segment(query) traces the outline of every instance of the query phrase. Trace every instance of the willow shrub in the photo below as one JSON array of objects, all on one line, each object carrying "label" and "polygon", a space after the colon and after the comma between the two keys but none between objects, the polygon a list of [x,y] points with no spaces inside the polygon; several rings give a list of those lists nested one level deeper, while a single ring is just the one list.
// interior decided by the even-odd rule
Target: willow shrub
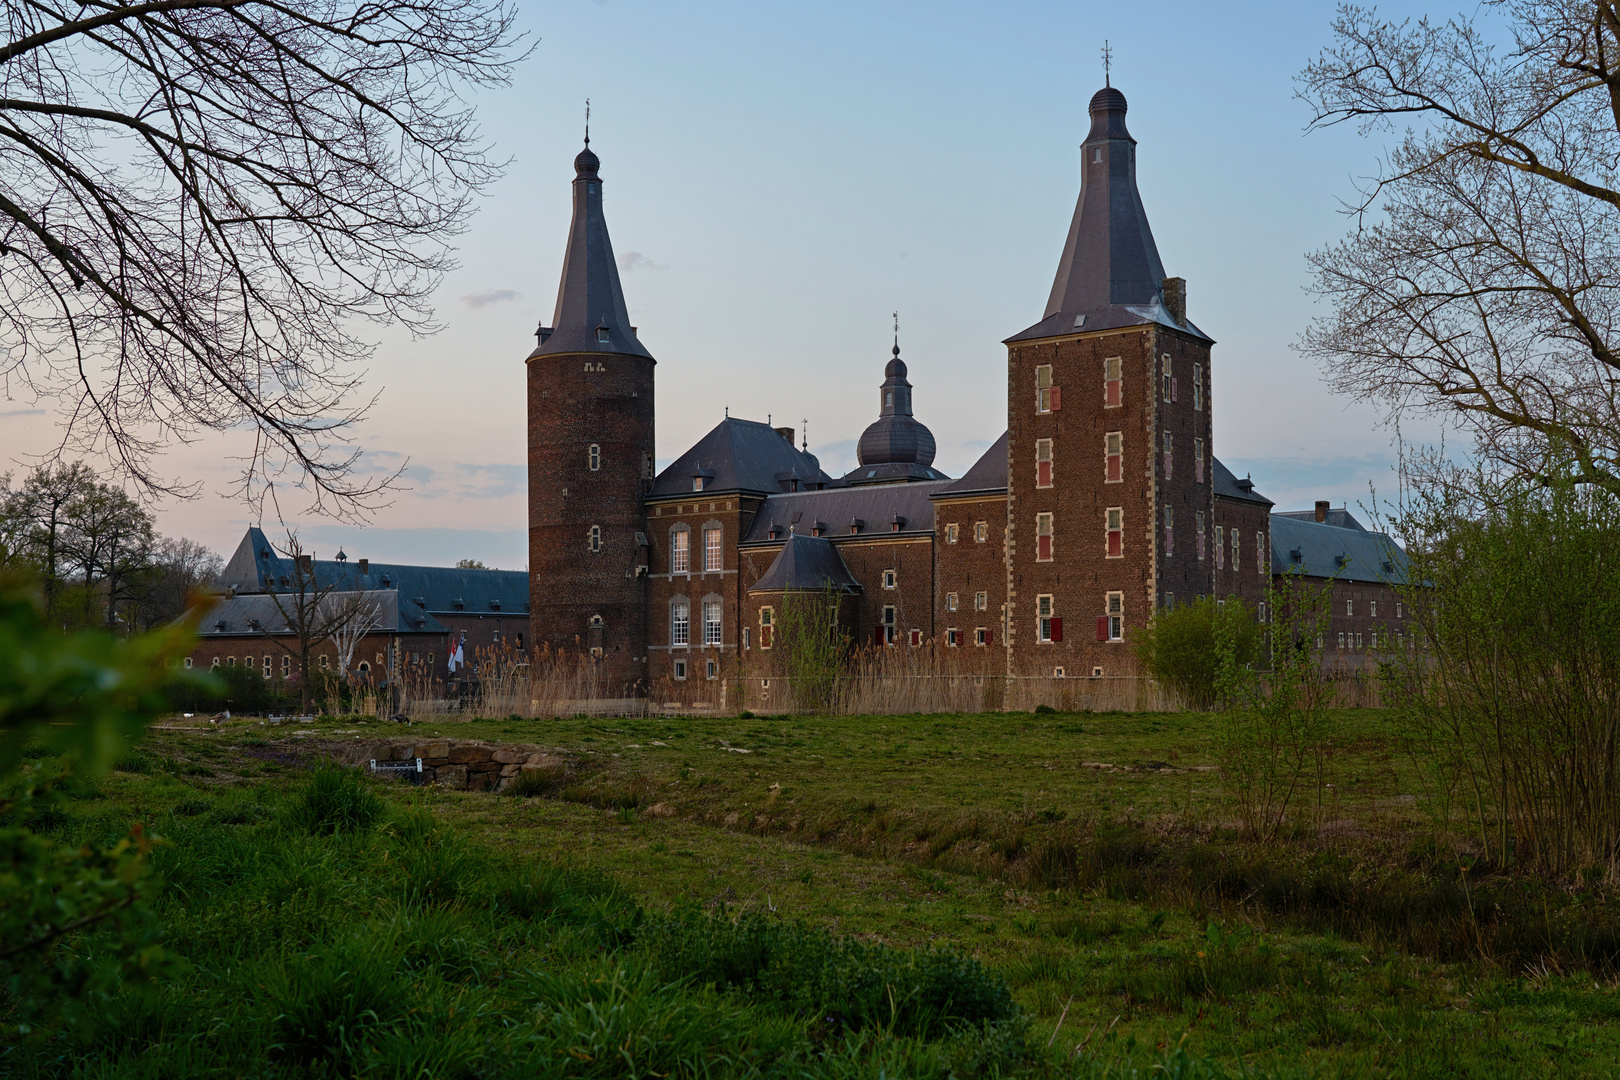
[{"label": "willow shrub", "polygon": [[1453,488],[1417,497],[1400,523],[1411,544],[1412,580],[1403,597],[1419,635],[1385,671],[1413,759],[1428,782],[1429,802],[1444,830],[1461,824],[1475,833],[1489,861],[1562,876],[1585,874],[1620,882],[1620,501],[1614,494],[1555,481],[1494,483],[1481,478],[1466,489]]},{"label": "willow shrub", "polygon": [[1236,598],[1220,602],[1206,596],[1171,610],[1156,613],[1151,623],[1133,636],[1133,646],[1147,672],[1191,708],[1207,712],[1218,704],[1223,661],[1247,667],[1261,658],[1261,636],[1253,611]]}]

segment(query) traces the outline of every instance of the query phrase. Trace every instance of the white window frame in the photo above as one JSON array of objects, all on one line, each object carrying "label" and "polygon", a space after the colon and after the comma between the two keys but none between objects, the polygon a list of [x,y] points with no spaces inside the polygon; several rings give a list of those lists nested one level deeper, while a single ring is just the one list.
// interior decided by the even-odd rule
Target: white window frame
[{"label": "white window frame", "polygon": [[602,546],[602,531],[600,525],[592,525],[589,530],[587,542],[589,550],[595,553],[600,553]]},{"label": "white window frame", "polygon": [[1053,368],[1051,364],[1037,365],[1035,370],[1036,392],[1036,411],[1040,414],[1051,413],[1051,391],[1053,384]]},{"label": "white window frame", "polygon": [[1163,473],[1165,480],[1173,479],[1173,433],[1169,431],[1162,432],[1163,440]]},{"label": "white window frame", "polygon": [[892,569],[885,569],[882,573],[882,588],[889,590],[893,590],[897,588],[897,570]]},{"label": "white window frame", "polygon": [[702,601],[703,625],[703,643],[705,647],[718,646],[723,645],[723,605],[722,600],[707,598]]},{"label": "white window frame", "polygon": [[724,568],[723,528],[718,525],[708,525],[703,528],[704,548],[704,572],[722,572]]},{"label": "white window frame", "polygon": [[[1123,402],[1122,357],[1109,357],[1104,359],[1104,408],[1117,408],[1122,406]],[[1116,391],[1114,403],[1110,404],[1108,399],[1110,382],[1114,385]]]},{"label": "white window frame", "polygon": [[690,645],[690,603],[684,596],[671,599],[670,610],[670,643],[672,647],[685,647]]},{"label": "white window frame", "polygon": [[988,610],[988,595],[987,591],[979,591],[975,593],[975,602],[974,609],[980,611]]},{"label": "white window frame", "polygon": [[1193,408],[1195,412],[1202,410],[1202,364],[1193,364]]},{"label": "white window frame", "polygon": [[1202,485],[1205,481],[1205,457],[1204,442],[1203,438],[1195,438],[1194,443],[1195,463],[1194,461],[1195,482]]},{"label": "white window frame", "polygon": [[761,650],[768,650],[772,648],[774,643],[774,606],[761,606],[759,613],[760,635],[760,646]]},{"label": "white window frame", "polygon": [[975,523],[975,542],[982,543],[987,542],[988,536],[988,523],[983,521]]},{"label": "white window frame", "polygon": [[1195,512],[1196,522],[1195,549],[1196,560],[1201,562],[1205,560],[1206,539],[1205,535],[1206,525],[1204,511],[1200,510]]},{"label": "white window frame", "polygon": [[716,680],[719,676],[719,663],[717,659],[709,658],[706,662],[705,668],[706,678],[709,680]]},{"label": "white window frame", "polygon": [[588,455],[588,466],[590,471],[599,471],[601,462],[601,454],[600,445],[596,443],[589,444]]},{"label": "white window frame", "polygon": [[1167,504],[1164,508],[1164,556],[1172,559],[1174,551],[1173,536],[1174,538],[1173,507]]},{"label": "white window frame", "polygon": [[678,658],[674,660],[672,670],[674,679],[678,681],[685,681],[687,678],[687,660],[683,658]]},{"label": "white window frame", "polygon": [[958,594],[955,592],[948,592],[946,595],[946,602],[945,607],[947,611],[953,612],[958,610]]},{"label": "white window frame", "polygon": [[[1052,439],[1036,439],[1035,452],[1036,488],[1049,488],[1053,486],[1054,480],[1053,472]],[[1042,465],[1046,466],[1045,471],[1046,475],[1044,484],[1041,478]]]},{"label": "white window frame", "polygon": [[1215,563],[1216,570],[1224,570],[1226,562],[1225,552],[1226,532],[1225,527],[1217,524],[1214,528]]},{"label": "white window frame", "polygon": [[1105,593],[1105,613],[1108,620],[1108,633],[1107,642],[1116,643],[1124,641],[1123,628],[1123,601],[1124,593],[1119,591]]},{"label": "white window frame", "polygon": [[672,528],[670,535],[671,550],[670,573],[675,574],[689,574],[691,565],[691,529],[683,523]]},{"label": "white window frame", "polygon": [[954,544],[958,542],[959,536],[959,527],[957,523],[946,524],[945,531],[945,538],[947,543]]},{"label": "white window frame", "polygon": [[[1124,478],[1123,461],[1123,431],[1114,431],[1105,433],[1104,476],[1104,483],[1123,483]],[[1111,461],[1116,466],[1112,471],[1115,475],[1110,479],[1110,465]]]},{"label": "white window frame", "polygon": [[[1049,562],[1054,560],[1055,556],[1054,516],[1051,512],[1036,513],[1036,524],[1035,529],[1036,543],[1035,562]],[[1045,555],[1041,555],[1041,540],[1044,536],[1047,540],[1047,550]]]},{"label": "white window frame", "polygon": [[1051,630],[1051,621],[1055,618],[1053,598],[1052,594],[1040,594],[1036,597],[1037,641],[1044,644],[1052,643]]}]

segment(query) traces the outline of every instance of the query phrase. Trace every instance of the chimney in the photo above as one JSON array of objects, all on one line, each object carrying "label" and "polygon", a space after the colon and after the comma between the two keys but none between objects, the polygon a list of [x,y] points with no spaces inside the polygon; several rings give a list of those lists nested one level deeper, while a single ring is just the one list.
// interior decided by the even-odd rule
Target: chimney
[{"label": "chimney", "polygon": [[362,557],[358,561],[358,573],[362,576],[369,574],[369,558]]},{"label": "chimney", "polygon": [[301,572],[308,573],[312,571],[312,555],[299,554],[297,558],[298,567]]},{"label": "chimney", "polygon": [[777,427],[773,429],[785,439],[790,446],[794,446],[795,429],[791,427]]},{"label": "chimney", "polygon": [[1324,500],[1317,500],[1315,504],[1314,520],[1319,523],[1325,523],[1327,514],[1329,507],[1329,502]]},{"label": "chimney", "polygon": [[1186,321],[1186,280],[1178,277],[1169,277],[1162,280],[1162,290],[1165,308],[1178,325],[1184,325]]}]

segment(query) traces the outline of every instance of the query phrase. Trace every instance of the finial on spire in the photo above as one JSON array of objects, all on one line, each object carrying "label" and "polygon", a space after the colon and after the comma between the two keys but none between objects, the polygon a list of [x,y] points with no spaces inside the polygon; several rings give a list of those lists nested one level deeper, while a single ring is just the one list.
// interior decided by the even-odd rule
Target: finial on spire
[{"label": "finial on spire", "polygon": [[1107,39],[1106,40],[1101,52],[1105,70],[1105,87],[1111,86],[1111,61],[1112,51]]},{"label": "finial on spire", "polygon": [[801,420],[801,451],[808,453],[808,439],[807,435],[808,425],[808,420],[805,418]]},{"label": "finial on spire", "polygon": [[894,343],[892,351],[892,355],[898,358],[900,351],[898,345],[898,311],[893,312],[894,326]]},{"label": "finial on spire", "polygon": [[590,98],[585,99],[585,121],[584,144],[588,149],[589,142]]}]

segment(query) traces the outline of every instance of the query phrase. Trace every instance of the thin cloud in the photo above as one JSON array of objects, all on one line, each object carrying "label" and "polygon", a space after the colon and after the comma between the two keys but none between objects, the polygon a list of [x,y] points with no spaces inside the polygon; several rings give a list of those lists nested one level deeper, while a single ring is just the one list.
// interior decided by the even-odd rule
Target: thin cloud
[{"label": "thin cloud", "polygon": [[462,302],[474,309],[479,309],[490,304],[514,301],[521,297],[520,292],[510,289],[490,289],[480,292],[466,295],[461,298]]},{"label": "thin cloud", "polygon": [[40,415],[45,415],[45,409],[33,408],[35,409],[23,409],[0,412],[0,418]]},{"label": "thin cloud", "polygon": [[618,260],[622,271],[631,272],[639,269],[653,271],[661,271],[668,268],[663,264],[658,263],[638,252],[628,251],[621,254]]},{"label": "thin cloud", "polygon": [[463,498],[484,499],[504,498],[526,489],[528,474],[527,466],[518,464],[459,464],[455,467],[470,478],[459,486],[457,492]]}]

